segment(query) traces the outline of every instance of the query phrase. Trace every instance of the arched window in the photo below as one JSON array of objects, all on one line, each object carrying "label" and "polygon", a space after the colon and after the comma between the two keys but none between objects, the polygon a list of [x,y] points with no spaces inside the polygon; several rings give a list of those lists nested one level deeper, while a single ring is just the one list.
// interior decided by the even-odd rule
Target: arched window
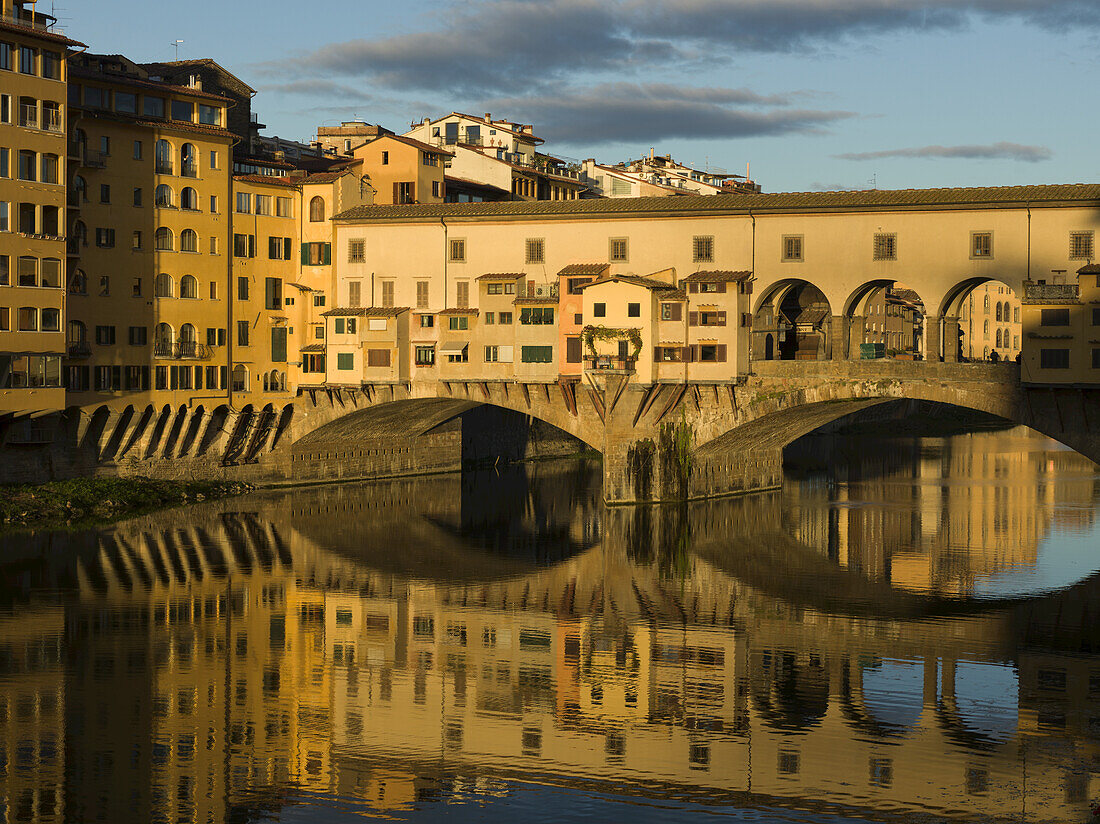
[{"label": "arched window", "polygon": [[198,354],[197,349],[197,336],[195,328],[192,324],[188,323],[181,326],[178,345],[178,355],[181,357],[194,357]]},{"label": "arched window", "polygon": [[248,390],[248,382],[249,375],[247,367],[242,364],[236,364],[232,371],[232,390],[236,392],[243,392]]},{"label": "arched window", "polygon": [[984,326],[983,333],[986,340],[989,336],[989,323],[988,319],[984,321]]},{"label": "arched window", "polygon": [[263,390],[266,392],[280,392],[285,391],[285,374],[277,370],[273,370],[269,373],[264,373],[263,378]]},{"label": "arched window", "polygon": [[78,220],[74,223],[73,230],[73,238],[71,239],[75,245],[83,246],[87,246],[87,228],[83,221]]},{"label": "arched window", "polygon": [[1009,329],[1006,328],[1002,330],[1002,346],[1005,348],[1010,348],[1010,343],[1011,339],[1010,336]]},{"label": "arched window", "polygon": [[169,251],[173,250],[173,233],[168,227],[159,227],[155,233],[155,249]]},{"label": "arched window", "polygon": [[170,324],[163,322],[157,324],[155,331],[155,340],[170,343],[174,341],[174,331]]},{"label": "arched window", "polygon": [[172,357],[174,344],[174,331],[168,323],[162,322],[157,324],[154,330],[154,356],[159,357]]},{"label": "arched window", "polygon": [[198,237],[196,231],[189,229],[184,229],[180,235],[180,251],[185,252],[198,252]]},{"label": "arched window", "polygon": [[76,175],[73,180],[73,191],[74,193],[73,200],[77,202],[74,205],[85,202],[87,202],[87,185],[85,179],[80,175]]},{"label": "arched window", "polygon": [[1001,322],[1003,318],[1002,309],[1002,305],[999,301],[995,308],[995,318],[997,322]]},{"label": "arched window", "polygon": [[166,184],[160,184],[155,189],[155,195],[154,199],[156,207],[171,207],[173,204],[173,192],[170,186]]},{"label": "arched window", "polygon": [[87,295],[87,275],[82,269],[76,269],[71,276],[69,284],[69,293],[77,295]]},{"label": "arched window", "polygon": [[[995,336],[995,344],[996,348],[1001,348],[1002,344],[1002,334],[1001,329],[997,328]],[[997,307],[998,313],[998,318],[1000,313],[1000,303]]]},{"label": "arched window", "polygon": [[180,153],[181,165],[181,175],[187,177],[197,177],[197,153],[193,144],[185,143],[181,147]]},{"label": "arched window", "polygon": [[190,187],[184,187],[181,192],[180,197],[180,208],[187,210],[198,210],[198,199],[196,191]]},{"label": "arched window", "polygon": [[323,222],[325,219],[325,202],[323,198],[319,196],[315,196],[310,202],[310,222]]},{"label": "arched window", "polygon": [[988,293],[984,297],[984,311],[987,315],[990,311],[990,299]]},{"label": "arched window", "polygon": [[174,282],[171,276],[165,273],[157,274],[155,281],[154,295],[159,298],[172,298],[174,295]]},{"label": "arched window", "polygon": [[198,292],[198,281],[194,276],[188,275],[184,275],[180,282],[180,297],[186,299],[196,299],[199,297]]},{"label": "arched window", "polygon": [[173,174],[173,161],[171,144],[166,139],[161,139],[156,142],[155,151],[155,171],[159,174]]},{"label": "arched window", "polygon": [[181,326],[179,337],[180,343],[194,343],[197,339],[195,327],[191,323],[186,323]]},{"label": "arched window", "polygon": [[1013,323],[1020,323],[1020,307],[1013,307]]}]

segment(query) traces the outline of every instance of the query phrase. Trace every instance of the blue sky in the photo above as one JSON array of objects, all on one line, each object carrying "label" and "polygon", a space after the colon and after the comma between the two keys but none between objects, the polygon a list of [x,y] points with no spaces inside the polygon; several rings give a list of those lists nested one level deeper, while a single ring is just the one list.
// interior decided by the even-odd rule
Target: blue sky
[{"label": "blue sky", "polygon": [[531,121],[552,154],[610,162],[637,157],[651,149],[691,162],[743,173],[746,163],[767,192],[845,188],[895,188],[1096,181],[1100,174],[1095,84],[1100,71],[1100,0],[481,0],[463,3],[332,0],[314,5],[273,0],[262,4],[192,1],[183,15],[179,6],[136,0],[102,0],[56,8],[69,34],[99,52],[120,52],[139,61],[172,59],[174,39],[183,39],[179,57],[212,57],[260,91],[253,104],[271,135],[308,140],[318,125],[356,117],[403,132],[411,121],[456,110]]}]

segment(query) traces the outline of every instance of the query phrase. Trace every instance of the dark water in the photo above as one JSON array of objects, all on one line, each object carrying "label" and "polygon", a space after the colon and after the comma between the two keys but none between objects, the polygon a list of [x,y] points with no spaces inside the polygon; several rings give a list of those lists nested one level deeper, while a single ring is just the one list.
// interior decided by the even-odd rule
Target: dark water
[{"label": "dark water", "polygon": [[1016,430],[939,439],[814,439],[793,455],[784,491],[679,509],[604,509],[597,466],[580,463],[543,464],[488,474],[274,492],[150,516],[94,532],[4,538],[0,576],[0,821],[211,822],[280,821],[677,821],[830,822],[853,821],[1084,821],[1100,787],[1100,480],[1093,465],[1045,440]]}]

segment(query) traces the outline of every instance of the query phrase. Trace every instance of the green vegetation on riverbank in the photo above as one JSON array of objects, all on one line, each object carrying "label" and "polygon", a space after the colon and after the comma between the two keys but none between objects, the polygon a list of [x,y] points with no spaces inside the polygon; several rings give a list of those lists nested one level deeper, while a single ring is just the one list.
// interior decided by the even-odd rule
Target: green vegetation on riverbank
[{"label": "green vegetation on riverbank", "polygon": [[121,478],[86,478],[53,482],[42,485],[0,486],[0,527],[64,525],[76,522],[107,522],[131,515],[171,506],[233,496],[253,489],[249,484],[221,481],[173,481],[136,477]]}]

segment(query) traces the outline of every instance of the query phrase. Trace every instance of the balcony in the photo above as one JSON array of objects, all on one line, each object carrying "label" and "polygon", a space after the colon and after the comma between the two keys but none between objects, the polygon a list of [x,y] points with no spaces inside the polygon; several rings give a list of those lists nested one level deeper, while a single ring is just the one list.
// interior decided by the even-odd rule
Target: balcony
[{"label": "balcony", "polygon": [[19,125],[24,127],[37,128],[39,124],[38,117],[38,107],[24,104],[21,104],[19,108]]},{"label": "balcony", "polygon": [[60,133],[64,131],[65,126],[64,121],[59,111],[54,109],[47,109],[43,111],[43,121],[42,128],[51,131]]},{"label": "balcony", "polygon": [[173,165],[170,161],[158,160],[155,164],[155,174],[161,174],[170,175],[174,174],[173,169]]},{"label": "balcony", "polygon": [[70,359],[86,358],[91,356],[91,350],[87,341],[70,341],[67,345],[67,354]]},{"label": "balcony", "polygon": [[56,21],[55,17],[41,13],[28,12],[21,9],[12,8],[6,11],[0,11],[0,20],[6,20],[21,26],[28,27],[44,31],[49,30]]},{"label": "balcony", "polygon": [[197,178],[198,174],[197,164],[193,162],[186,163],[182,163],[180,176],[193,178]]},{"label": "balcony", "polygon": [[1075,303],[1079,301],[1079,286],[1075,284],[1050,284],[1027,281],[1024,284],[1024,294],[1023,299],[1025,303]]},{"label": "balcony", "polygon": [[203,360],[209,359],[212,354],[210,347],[192,340],[171,341],[167,340],[154,340],[154,358],[180,360],[184,359]]},{"label": "balcony", "polygon": [[601,355],[596,357],[586,356],[584,359],[585,369],[589,371],[603,371],[633,373],[635,372],[636,358],[615,356],[607,356]]},{"label": "balcony", "polygon": [[101,169],[106,167],[106,159],[107,155],[101,151],[85,149],[83,153],[82,161],[82,165],[91,168],[97,168]]}]

